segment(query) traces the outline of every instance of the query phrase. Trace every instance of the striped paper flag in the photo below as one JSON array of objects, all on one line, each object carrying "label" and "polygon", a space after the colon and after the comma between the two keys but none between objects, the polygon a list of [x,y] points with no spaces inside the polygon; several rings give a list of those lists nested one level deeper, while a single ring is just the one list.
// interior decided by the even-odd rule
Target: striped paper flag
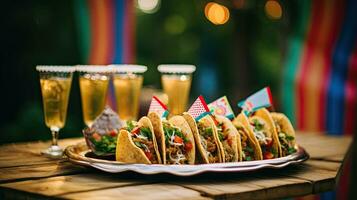
[{"label": "striped paper flag", "polygon": [[244,113],[248,116],[251,113],[259,109],[264,107],[268,107],[272,106],[272,97],[271,92],[269,87],[266,87],[262,89],[248,97],[247,99],[238,103],[238,106],[242,108]]},{"label": "striped paper flag", "polygon": [[153,96],[151,101],[148,113],[155,112],[159,114],[159,116],[161,116],[163,118],[167,117],[168,113],[169,113],[167,107],[155,96]]},{"label": "striped paper flag", "polygon": [[202,95],[200,95],[195,101],[190,108],[189,107],[188,113],[194,117],[197,122],[199,120],[208,114],[210,114],[210,111]]},{"label": "striped paper flag", "polygon": [[208,105],[209,108],[211,112],[215,115],[224,116],[230,119],[234,118],[234,113],[232,109],[226,96],[223,96],[209,104]]}]

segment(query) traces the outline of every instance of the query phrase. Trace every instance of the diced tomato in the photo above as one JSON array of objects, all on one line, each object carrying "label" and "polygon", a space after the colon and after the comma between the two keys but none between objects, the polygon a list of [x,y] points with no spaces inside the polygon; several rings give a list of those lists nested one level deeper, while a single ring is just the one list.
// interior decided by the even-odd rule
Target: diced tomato
[{"label": "diced tomato", "polygon": [[266,140],[267,144],[266,145],[267,147],[271,147],[272,145],[272,139],[271,138],[267,138]]},{"label": "diced tomato", "polygon": [[135,127],[131,132],[132,134],[137,135],[140,131],[140,127]]},{"label": "diced tomato", "polygon": [[219,123],[213,115],[211,115],[211,117],[213,120],[216,126],[220,125],[219,124]]},{"label": "diced tomato", "polygon": [[222,126],[222,131],[225,131],[225,125],[223,123],[222,125],[221,128]]},{"label": "diced tomato", "polygon": [[193,147],[192,143],[191,142],[187,142],[186,144],[185,142],[185,149],[186,151],[190,151]]},{"label": "diced tomato", "polygon": [[263,159],[273,159],[274,157],[274,155],[270,152],[264,152],[263,157]]},{"label": "diced tomato", "polygon": [[150,161],[152,158],[152,153],[149,151],[145,151],[146,158],[147,157]]},{"label": "diced tomato", "polygon": [[228,138],[227,142],[231,147],[232,145],[232,138]]},{"label": "diced tomato", "polygon": [[109,135],[113,137],[117,135],[117,131],[115,130],[111,130],[109,133]]},{"label": "diced tomato", "polygon": [[96,142],[97,140],[97,142],[101,140],[101,136],[97,133],[95,133],[91,136],[93,137]]},{"label": "diced tomato", "polygon": [[174,141],[175,143],[179,143],[182,144],[183,143],[183,139],[180,137],[176,135],[175,136]]}]

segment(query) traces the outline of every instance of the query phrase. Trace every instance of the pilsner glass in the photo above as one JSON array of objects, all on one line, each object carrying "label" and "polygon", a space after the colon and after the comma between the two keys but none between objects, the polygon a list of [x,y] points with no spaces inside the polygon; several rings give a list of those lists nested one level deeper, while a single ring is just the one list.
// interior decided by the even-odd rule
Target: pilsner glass
[{"label": "pilsner glass", "polygon": [[138,115],[140,95],[143,82],[143,73],[147,70],[147,66],[135,65],[126,65],[111,65],[114,74],[113,77],[113,82],[115,93],[119,117],[124,120],[137,120]]},{"label": "pilsner glass", "polygon": [[41,91],[43,100],[43,104],[45,120],[46,126],[49,127],[52,133],[52,145],[47,149],[41,152],[50,157],[62,157],[63,151],[57,144],[58,138],[59,130],[64,127],[66,121],[66,117],[68,102],[70,91],[73,73],[75,71],[75,67],[65,66],[37,66],[35,70],[39,71],[40,77]]},{"label": "pilsner glass", "polygon": [[80,65],[75,68],[79,73],[79,82],[81,97],[82,109],[83,119],[85,124],[89,127],[92,125],[96,117],[103,111],[106,104],[106,99],[108,88],[111,72],[110,68],[108,66],[90,65]]},{"label": "pilsner glass", "polygon": [[191,88],[192,74],[196,68],[194,65],[188,65],[168,64],[158,66],[158,71],[161,72],[161,80],[163,87],[164,91],[168,96],[168,108],[171,114],[175,115],[182,114],[186,109],[189,97],[190,89]]}]

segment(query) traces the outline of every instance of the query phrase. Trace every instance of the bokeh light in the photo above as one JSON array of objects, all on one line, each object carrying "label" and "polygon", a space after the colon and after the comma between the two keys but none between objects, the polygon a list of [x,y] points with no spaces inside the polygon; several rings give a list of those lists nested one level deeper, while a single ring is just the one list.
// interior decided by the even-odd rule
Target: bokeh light
[{"label": "bokeh light", "polygon": [[178,15],[173,15],[169,17],[168,17],[166,21],[165,22],[164,27],[167,32],[174,35],[179,34],[180,34],[185,31],[186,27],[186,22],[184,18],[182,16]]},{"label": "bokeh light", "polygon": [[205,7],[205,15],[207,19],[211,22],[216,25],[221,25],[226,23],[229,19],[230,13],[227,7],[224,6],[213,2],[209,2]]},{"label": "bokeh light", "polygon": [[265,12],[268,17],[275,20],[280,19],[281,19],[282,15],[282,8],[279,2],[275,0],[268,0],[265,5]]},{"label": "bokeh light", "polygon": [[152,13],[156,12],[159,8],[160,4],[160,0],[137,0],[137,5],[140,10],[145,13]]}]

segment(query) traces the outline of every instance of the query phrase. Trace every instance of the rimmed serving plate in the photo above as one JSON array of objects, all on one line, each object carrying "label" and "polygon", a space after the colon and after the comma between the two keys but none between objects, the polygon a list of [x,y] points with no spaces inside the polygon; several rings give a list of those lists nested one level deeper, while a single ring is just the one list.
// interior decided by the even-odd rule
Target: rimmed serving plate
[{"label": "rimmed serving plate", "polygon": [[70,162],[77,164],[92,167],[110,173],[119,173],[129,171],[133,171],[138,173],[150,175],[153,174],[167,173],[179,176],[190,176],[208,172],[214,172],[218,173],[223,172],[242,172],[253,171],[265,168],[282,168],[292,164],[295,164],[303,162],[309,158],[309,155],[302,146],[296,145],[296,153],[290,155],[285,157],[267,160],[251,161],[227,163],[204,164],[190,165],[170,165],[154,164],[150,165],[146,164],[130,164],[114,161],[114,157],[99,157],[94,155],[85,143],[77,143],[79,144],[68,146],[65,151],[65,152]]}]

